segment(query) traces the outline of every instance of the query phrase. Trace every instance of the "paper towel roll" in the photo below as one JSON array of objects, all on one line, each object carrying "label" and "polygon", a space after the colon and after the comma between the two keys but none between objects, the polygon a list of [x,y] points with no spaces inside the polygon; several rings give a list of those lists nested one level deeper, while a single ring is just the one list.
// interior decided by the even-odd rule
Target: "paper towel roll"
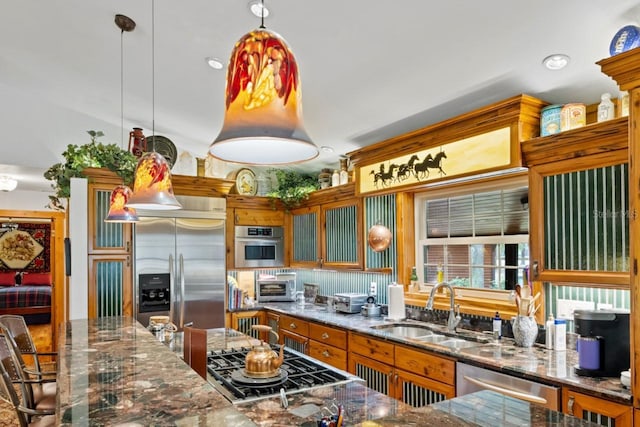
[{"label": "paper towel roll", "polygon": [[394,284],[388,285],[388,314],[387,318],[390,320],[401,320],[405,319],[406,315],[405,305],[404,298],[404,287],[400,285]]}]

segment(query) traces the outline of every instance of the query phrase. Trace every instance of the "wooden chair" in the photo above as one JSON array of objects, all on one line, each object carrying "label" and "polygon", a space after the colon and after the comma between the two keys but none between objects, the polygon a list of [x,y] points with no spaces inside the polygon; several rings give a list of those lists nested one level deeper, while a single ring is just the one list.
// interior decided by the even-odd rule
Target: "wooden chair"
[{"label": "wooden chair", "polygon": [[43,370],[43,367],[50,361],[54,361],[57,356],[57,352],[38,352],[30,332],[23,317],[18,315],[0,315],[0,325],[4,326],[10,333],[22,356],[32,360],[32,364],[31,368],[35,371],[41,372],[44,374],[54,375],[58,365],[53,364],[53,369]]},{"label": "wooden chair", "polygon": [[[15,410],[20,427],[34,427],[51,426],[55,425],[55,395],[53,401],[53,407],[48,409],[30,407],[25,404],[27,400],[25,396],[29,384],[22,380],[21,369],[18,361],[16,360],[12,340],[5,331],[0,331],[0,399],[11,405]],[[19,390],[22,395],[22,399],[18,392]]]}]

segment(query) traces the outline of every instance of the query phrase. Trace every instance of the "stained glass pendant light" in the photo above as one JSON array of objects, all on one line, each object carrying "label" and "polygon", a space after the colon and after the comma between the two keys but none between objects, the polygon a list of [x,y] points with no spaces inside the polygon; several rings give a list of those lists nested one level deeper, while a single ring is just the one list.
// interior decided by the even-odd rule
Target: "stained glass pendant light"
[{"label": "stained glass pendant light", "polygon": [[302,116],[301,88],[297,64],[294,55],[283,38],[277,34],[265,28],[263,15],[261,26],[240,38],[233,49],[227,69],[225,114],[223,125],[219,135],[209,147],[209,151],[212,156],[225,161],[248,164],[284,164],[301,162],[315,158],[318,154],[318,150],[304,128]]},{"label": "stained glass pendant light", "polygon": [[115,187],[110,196],[110,202],[108,215],[104,220],[104,222],[137,222],[139,219],[135,209],[125,206],[129,199],[133,191],[127,185],[120,185]]},{"label": "stained glass pendant light", "polygon": [[[135,209],[125,206],[131,195],[132,191],[127,185],[118,185],[112,192],[110,196],[109,210],[104,222],[128,223],[135,222],[139,220]],[[135,23],[131,18],[119,14],[115,16],[115,23],[121,31],[121,129],[123,129],[124,112],[123,105],[123,93],[124,89],[123,78],[124,73],[123,48],[123,35],[125,31],[130,32],[135,29]]]},{"label": "stained glass pendant light", "polygon": [[[145,153],[139,158],[135,172],[133,193],[126,205],[128,208],[155,210],[173,210],[183,208],[174,196],[171,178],[170,167],[164,156],[154,151]],[[152,0],[152,100],[152,138],[155,133],[155,49],[154,41],[155,29],[155,13],[154,0]]]}]

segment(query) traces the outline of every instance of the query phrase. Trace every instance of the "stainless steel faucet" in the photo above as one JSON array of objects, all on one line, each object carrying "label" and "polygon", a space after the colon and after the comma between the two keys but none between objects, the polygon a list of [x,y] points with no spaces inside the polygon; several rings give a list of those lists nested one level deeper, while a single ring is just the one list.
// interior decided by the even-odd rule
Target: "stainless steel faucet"
[{"label": "stainless steel faucet", "polygon": [[[452,286],[446,282],[440,282],[435,285],[431,290],[426,306],[426,310],[433,310],[433,304],[434,296],[437,290],[442,287],[445,287],[449,289],[450,297],[450,308],[448,320],[447,325],[447,329],[452,332],[455,332],[457,326],[461,320],[459,312],[459,305],[456,306],[455,301],[455,294],[454,290]],[[456,315],[455,311],[456,307],[458,309],[458,313]]]}]

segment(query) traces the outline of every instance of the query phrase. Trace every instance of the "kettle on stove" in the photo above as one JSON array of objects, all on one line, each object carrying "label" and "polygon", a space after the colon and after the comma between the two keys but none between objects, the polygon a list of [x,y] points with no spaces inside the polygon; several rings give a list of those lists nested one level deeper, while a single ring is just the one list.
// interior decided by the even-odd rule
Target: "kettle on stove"
[{"label": "kettle on stove", "polygon": [[[267,378],[279,375],[279,369],[284,360],[284,345],[281,346],[279,354],[272,350],[269,344],[262,341],[259,345],[253,346],[245,358],[245,374],[250,377],[257,378]],[[263,325],[253,325],[252,329],[260,331],[270,332],[276,336],[276,339],[279,339],[278,334],[272,330],[271,326]]]}]

